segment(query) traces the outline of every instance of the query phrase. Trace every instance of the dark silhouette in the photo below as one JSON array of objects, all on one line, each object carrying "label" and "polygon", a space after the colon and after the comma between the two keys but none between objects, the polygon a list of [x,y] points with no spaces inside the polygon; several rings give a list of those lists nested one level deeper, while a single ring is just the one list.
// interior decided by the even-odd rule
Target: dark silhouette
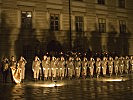
[{"label": "dark silhouette", "polygon": [[10,22],[11,22],[9,18],[8,20],[8,17],[4,11],[1,13],[1,19],[2,23],[1,21],[1,25],[0,29],[1,27],[0,38],[0,56],[1,58],[5,56],[8,57],[9,57],[10,53],[11,45],[11,36],[10,38],[11,35],[12,27],[8,25],[10,24],[7,23],[7,19],[9,23]]},{"label": "dark silhouette", "polygon": [[107,41],[108,39],[107,46],[108,50],[111,54],[113,56],[117,56],[115,55],[120,56],[124,56],[129,55],[129,42],[128,41],[130,40],[128,40],[130,36],[130,32],[124,33],[117,33],[114,27],[114,26],[111,25],[110,29],[112,30],[112,31],[108,33],[108,37]]},{"label": "dark silhouette", "polygon": [[114,26],[109,24],[110,32],[106,34],[108,34],[107,44],[107,48],[108,52],[116,52],[117,53],[116,49],[117,49],[116,47],[116,43],[117,37],[116,37],[118,33],[116,31]]},{"label": "dark silhouette", "polygon": [[85,35],[85,33],[83,32],[77,32],[76,35],[76,39],[75,37],[74,44],[73,51],[78,52],[84,53],[88,51],[89,50],[91,50],[89,48],[90,44],[89,46],[89,41]]},{"label": "dark silhouette", "polygon": [[92,50],[93,54],[97,52],[101,52],[102,51],[101,40],[101,33],[100,33],[96,31],[93,31],[89,34],[91,34],[90,43]]},{"label": "dark silhouette", "polygon": [[61,52],[62,50],[62,46],[58,40],[56,38],[55,34],[59,34],[59,32],[49,31],[49,32],[46,37],[47,37],[47,41],[46,39],[47,43],[47,51],[50,52]]},{"label": "dark silhouette", "polygon": [[124,55],[129,55],[129,44],[128,40],[130,35],[129,33],[119,33],[119,37],[117,37],[116,45],[117,43],[116,48],[117,51],[118,49],[117,53],[118,51],[119,55],[126,56]]}]

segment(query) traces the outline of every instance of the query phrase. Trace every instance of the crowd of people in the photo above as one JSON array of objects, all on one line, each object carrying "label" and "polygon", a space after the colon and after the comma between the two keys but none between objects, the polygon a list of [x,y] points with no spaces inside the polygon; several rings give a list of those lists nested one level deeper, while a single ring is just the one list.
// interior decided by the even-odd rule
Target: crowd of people
[{"label": "crowd of people", "polygon": [[3,59],[1,63],[1,70],[3,78],[3,81],[4,83],[7,82],[7,78],[10,73],[12,83],[20,83],[24,81],[25,75],[25,66],[27,62],[24,58],[24,57],[21,56],[19,60],[17,62],[14,56],[12,56],[10,60],[5,57]]},{"label": "crowd of people", "polygon": [[[68,79],[75,78],[84,78],[88,77],[88,76],[92,78],[95,77],[104,76],[109,75],[111,78],[112,74],[116,75],[121,75],[125,73],[127,74],[133,72],[133,56],[129,57],[128,56],[124,57],[117,57],[117,56],[114,58],[110,56],[111,57],[103,57],[102,59],[98,57],[95,59],[91,57],[92,58],[88,59],[85,57],[81,58],[77,56],[78,57],[74,57],[76,58],[70,56],[68,59],[66,59],[62,56],[57,58],[53,56],[54,57],[50,57],[45,55],[42,61],[36,56],[34,62],[33,60],[32,68],[34,75],[34,79],[37,80],[40,76],[39,77],[39,73],[43,72],[40,75],[43,75],[44,79],[45,80],[49,79],[54,80],[52,79],[57,79],[70,78]],[[42,68],[41,66],[42,64]]]},{"label": "crowd of people", "polygon": [[[77,78],[82,78],[84,79],[88,77],[92,78],[94,77],[98,78],[101,76],[110,76],[110,78],[113,74],[117,76],[118,75],[126,74],[131,73],[133,72],[133,56],[128,56],[122,57],[114,56],[116,57],[107,56],[101,57],[103,58],[98,57],[92,58],[94,57],[87,58],[86,56],[82,56],[82,57],[76,54],[74,56],[72,55],[68,55],[67,57],[62,54],[60,56],[54,57],[56,56],[52,56],[45,54],[47,55],[44,55],[42,60],[37,56],[36,55],[32,63],[32,69],[34,81],[41,80],[52,80],[59,79],[61,80],[65,78],[71,79],[74,78],[79,79]],[[3,75],[3,82],[6,82],[7,76],[9,71],[11,74],[11,78],[12,82],[19,83],[23,82],[25,77],[25,66],[27,62],[24,57],[21,56],[18,62],[17,60],[16,62],[15,57],[11,56],[11,61],[4,57],[1,63],[1,68]]]}]

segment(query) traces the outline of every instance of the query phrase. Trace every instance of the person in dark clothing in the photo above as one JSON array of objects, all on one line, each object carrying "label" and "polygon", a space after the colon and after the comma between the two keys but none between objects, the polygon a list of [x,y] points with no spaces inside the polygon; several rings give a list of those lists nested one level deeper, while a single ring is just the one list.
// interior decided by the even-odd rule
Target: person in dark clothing
[{"label": "person in dark clothing", "polygon": [[1,63],[1,69],[3,77],[3,82],[4,84],[7,80],[7,77],[9,73],[9,60],[5,57],[4,57]]}]

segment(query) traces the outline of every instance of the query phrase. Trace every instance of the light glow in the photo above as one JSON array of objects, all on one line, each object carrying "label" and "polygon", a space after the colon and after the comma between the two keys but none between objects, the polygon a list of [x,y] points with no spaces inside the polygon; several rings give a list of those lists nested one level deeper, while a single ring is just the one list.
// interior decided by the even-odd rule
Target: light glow
[{"label": "light glow", "polygon": [[35,87],[57,87],[65,85],[64,84],[62,81],[61,83],[55,82],[48,82],[44,83],[40,82],[42,83],[33,83],[27,84]]},{"label": "light glow", "polygon": [[102,78],[104,79],[99,79],[99,81],[105,81],[114,82],[112,81],[117,82],[129,80],[126,78],[104,78],[106,79]]},{"label": "light glow", "polygon": [[27,17],[30,17],[28,18],[32,17],[31,14],[28,14]]},{"label": "light glow", "polygon": [[51,83],[53,84],[34,84],[34,86],[41,87],[54,87],[59,86],[63,86],[63,84],[57,84]]},{"label": "light glow", "polygon": [[104,79],[106,80],[102,80],[105,81],[123,81],[123,79]]}]

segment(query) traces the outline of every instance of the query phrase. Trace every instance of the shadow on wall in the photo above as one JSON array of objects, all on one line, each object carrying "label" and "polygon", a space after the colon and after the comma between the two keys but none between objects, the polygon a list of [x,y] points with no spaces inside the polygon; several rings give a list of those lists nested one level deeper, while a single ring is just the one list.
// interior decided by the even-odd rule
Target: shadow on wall
[{"label": "shadow on wall", "polygon": [[71,49],[70,44],[72,45],[72,40],[70,43],[70,31],[69,30],[64,32],[65,35],[64,40],[62,44],[62,48],[64,52],[66,52],[70,50]]},{"label": "shadow on wall", "polygon": [[[43,41],[41,45],[41,48],[43,48],[41,52],[41,56],[43,56],[43,55],[47,53],[45,52],[53,53],[54,52],[61,52],[62,50],[62,46],[60,42],[56,39],[56,35],[54,34],[58,34],[57,35],[59,34],[55,32],[50,30],[44,30],[44,32],[42,32],[46,35],[43,36],[43,40],[41,41]],[[52,54],[52,55],[53,55],[54,54]]]},{"label": "shadow on wall", "polygon": [[30,60],[31,59],[33,59],[36,55],[39,56],[40,45],[40,41],[36,38],[35,30],[33,29],[28,28],[30,29],[27,28],[27,29],[22,28],[20,30],[20,34],[19,32],[18,38],[15,43],[15,52],[17,57],[20,57],[22,55],[26,58]]},{"label": "shadow on wall", "polygon": [[4,11],[2,11],[1,16],[1,21],[2,19],[1,26],[0,39],[0,57],[6,56],[7,57],[11,56],[10,55],[10,48],[11,50],[10,41],[10,37],[12,28],[11,28],[7,22],[7,20],[6,20],[7,18],[9,23],[10,21],[8,18],[8,17]]},{"label": "shadow on wall", "polygon": [[[61,44],[56,38],[56,34],[58,34],[59,33],[48,30],[41,30],[43,31],[42,34],[43,32],[41,39],[42,37],[42,41],[40,41],[36,38],[36,34],[37,34],[35,29],[20,29],[20,32],[17,40],[15,44],[16,44],[15,50],[16,54],[18,57],[22,55],[28,59],[33,59],[35,55],[38,55],[41,59],[43,55],[47,53],[45,52],[59,52],[69,50],[69,40],[70,34],[69,36],[69,31],[66,31],[66,35],[67,34],[64,38],[65,42],[64,40],[61,46]],[[73,51],[83,52],[90,51],[90,47],[89,49],[90,46],[93,53],[98,52],[102,52],[102,44],[101,40],[102,34],[97,31],[93,31],[89,33],[91,36],[89,40],[88,37],[85,36],[83,32],[80,32],[76,33],[76,37],[74,41]],[[130,35],[130,32],[126,33],[122,33],[118,35],[118,34],[115,30],[115,28],[113,28],[113,31],[108,33],[107,42],[107,51],[113,53],[115,52],[116,54],[121,55],[128,55],[128,48],[129,46],[128,39]]]},{"label": "shadow on wall", "polygon": [[129,55],[129,41],[128,43],[129,39],[129,38],[131,34],[130,32],[124,33],[117,33],[115,27],[113,26],[109,28],[112,28],[112,32],[109,32],[108,35],[108,40],[107,45],[108,51],[114,53],[116,55],[120,55],[124,56]]},{"label": "shadow on wall", "polygon": [[129,32],[125,33],[120,33],[116,40],[116,44],[115,51],[116,49],[119,54],[120,55],[124,56],[129,55],[129,38],[131,34],[132,33]]},{"label": "shadow on wall", "polygon": [[84,36],[84,32],[77,32],[76,35],[76,37],[74,41],[74,45],[73,50],[79,52],[86,52],[89,48],[89,41],[85,35]]},{"label": "shadow on wall", "polygon": [[26,79],[31,79],[33,75],[32,72],[31,68],[32,66],[32,62],[34,58],[36,55],[39,56],[40,44],[40,42],[36,37],[35,29],[26,28],[24,29],[25,28],[20,28],[20,32],[19,33],[18,38],[15,42],[15,52],[18,59],[20,56],[24,56],[28,63],[26,65]]},{"label": "shadow on wall", "polygon": [[101,43],[102,45],[101,40],[101,33],[100,33],[97,31],[93,31],[89,34],[91,34],[90,43],[90,45],[94,54],[96,52],[101,52],[102,50],[102,48]]},{"label": "shadow on wall", "polygon": [[20,31],[18,38],[15,43],[15,50],[17,57],[20,57],[22,55],[26,58],[30,60],[33,60],[36,55],[40,57],[41,59],[45,53],[46,55],[46,52],[61,52],[62,50],[62,46],[58,40],[56,40],[55,32],[50,31],[46,30],[42,30],[42,36],[40,37],[42,40],[43,41],[39,41],[36,37],[37,34],[35,29],[25,29],[21,28]]},{"label": "shadow on wall", "polygon": [[[117,55],[119,56],[124,55],[122,56],[129,55],[129,38],[131,34],[130,32],[124,33],[117,33],[115,27],[111,26],[113,27],[110,27],[110,28],[112,31],[108,33],[107,34],[107,42],[106,49],[107,47],[107,52],[109,52],[109,54],[113,56]],[[90,45],[92,49],[93,54],[94,53],[97,52],[101,53],[99,52],[103,52],[102,47],[102,39],[101,41],[102,37],[102,33],[100,33],[97,31],[93,31],[89,34],[91,34],[91,37],[89,43],[90,41]]]},{"label": "shadow on wall", "polygon": [[111,26],[109,27],[111,31],[108,33],[107,32],[108,36],[107,43],[107,48],[108,52],[115,53],[113,54],[118,55],[119,53],[120,52],[116,49],[118,49],[117,46],[118,48],[116,41],[117,43],[117,36],[118,34],[114,26],[113,25],[109,25]]}]

